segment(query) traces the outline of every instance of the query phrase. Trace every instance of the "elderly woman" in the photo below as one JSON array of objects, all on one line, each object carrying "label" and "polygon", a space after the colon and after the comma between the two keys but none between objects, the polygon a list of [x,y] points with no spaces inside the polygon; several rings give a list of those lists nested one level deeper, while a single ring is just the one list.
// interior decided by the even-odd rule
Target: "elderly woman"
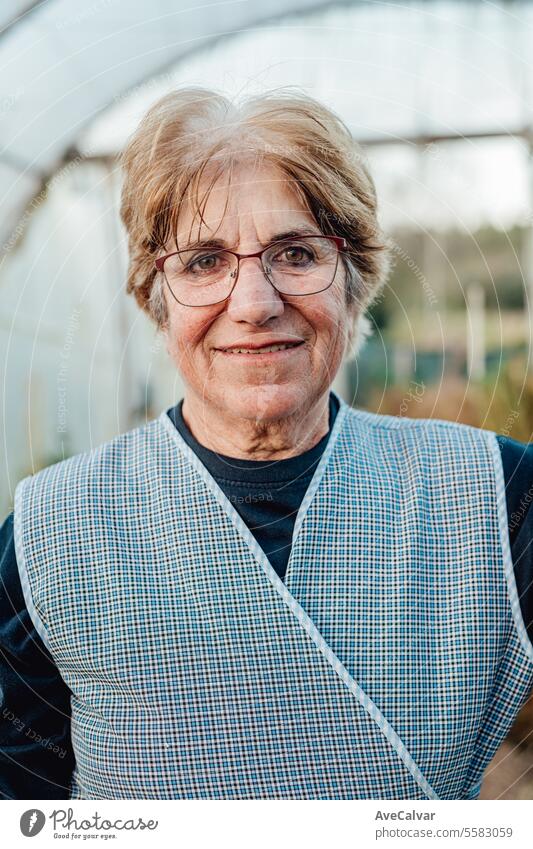
[{"label": "elderly woman", "polygon": [[347,351],[357,350],[365,331],[365,311],[386,279],[389,254],[377,221],[374,185],[347,127],[326,108],[305,95],[269,93],[236,106],[204,89],[184,89],[166,96],[151,108],[125,149],[121,213],[130,241],[128,289],[159,328],[186,388],[184,400],[136,429],[27,478],[16,489],[13,544],[9,520],[4,524],[4,578],[13,612],[1,604],[7,707],[49,738],[25,749],[10,719],[4,723],[2,782],[6,797],[32,793],[73,798],[362,799],[475,799],[485,769],[533,686],[533,648],[524,622],[533,594],[525,592],[532,554],[513,567],[505,481],[515,475],[515,503],[533,467],[527,446],[463,424],[377,415],[352,408],[330,388]]}]

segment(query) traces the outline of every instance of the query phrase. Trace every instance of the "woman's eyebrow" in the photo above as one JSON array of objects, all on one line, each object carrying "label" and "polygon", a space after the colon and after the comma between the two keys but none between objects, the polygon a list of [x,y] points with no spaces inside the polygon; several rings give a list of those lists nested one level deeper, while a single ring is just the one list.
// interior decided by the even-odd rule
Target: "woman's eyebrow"
[{"label": "woman's eyebrow", "polygon": [[[305,235],[322,235],[310,224],[292,227],[290,230],[274,234],[265,244],[268,245],[274,242]],[[223,249],[228,247],[228,243],[222,239],[207,239],[194,242],[181,249],[186,250],[205,247]]]},{"label": "woman's eyebrow", "polygon": [[180,248],[180,250],[186,250],[204,247],[217,248],[223,248],[227,247],[227,243],[223,240],[219,239],[206,239],[192,242]]},{"label": "woman's eyebrow", "polygon": [[311,224],[307,224],[300,227],[294,227],[290,230],[275,234],[271,237],[270,242],[306,235],[321,235]]}]

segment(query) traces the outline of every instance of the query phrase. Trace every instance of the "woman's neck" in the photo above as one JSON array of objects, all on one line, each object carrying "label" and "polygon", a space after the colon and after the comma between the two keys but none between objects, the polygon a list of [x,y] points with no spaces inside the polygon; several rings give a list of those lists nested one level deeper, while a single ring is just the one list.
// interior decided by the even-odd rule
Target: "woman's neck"
[{"label": "woman's neck", "polygon": [[232,416],[228,411],[212,407],[204,400],[199,403],[193,394],[185,395],[182,407],[183,418],[192,434],[198,442],[210,450],[223,455],[236,458],[261,460],[284,459],[301,454],[315,446],[328,433],[329,427],[329,390],[303,413],[299,412],[284,418],[261,421]]}]

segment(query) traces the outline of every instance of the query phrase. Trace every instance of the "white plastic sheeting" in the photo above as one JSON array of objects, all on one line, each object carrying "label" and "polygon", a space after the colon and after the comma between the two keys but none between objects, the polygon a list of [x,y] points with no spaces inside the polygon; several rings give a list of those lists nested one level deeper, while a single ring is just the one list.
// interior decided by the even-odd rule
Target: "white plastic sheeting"
[{"label": "white plastic sheeting", "polygon": [[30,200],[40,189],[42,180],[59,168],[68,153],[95,125],[101,129],[93,137],[95,145],[106,132],[111,151],[118,148],[133,125],[132,101],[151,99],[147,81],[160,79],[162,89],[175,79],[219,85],[232,92],[295,82],[326,98],[363,140],[409,138],[421,134],[498,130],[511,135],[532,122],[533,84],[532,46],[533,3],[433,2],[370,4],[353,1],[337,7],[315,0],[269,0],[267,5],[254,0],[229,0],[200,4],[176,0],[51,0],[39,3],[2,1],[0,18],[0,120],[0,248],[11,246],[14,226]]},{"label": "white plastic sheeting", "polygon": [[[533,125],[533,4],[484,2],[348,3],[337,5],[299,0],[230,0],[202,4],[170,0],[46,0],[40,3],[3,1],[0,5],[0,352],[2,447],[0,451],[0,519],[9,508],[14,486],[22,476],[62,456],[84,450],[135,424],[146,409],[156,412],[182,395],[180,380],[152,326],[124,294],[125,246],[117,215],[118,174],[89,155],[116,153],[150,103],[174,85],[203,84],[235,95],[287,84],[299,85],[338,111],[357,138],[406,142],[402,146],[371,150],[384,218],[422,228],[440,219],[461,227],[485,220],[502,227],[529,214],[525,129]],[[429,147],[422,158],[412,142],[417,137],[480,132],[501,133],[501,139]]]},{"label": "white plastic sheeting", "polygon": [[[269,0],[268,4],[237,0],[197,4],[183,0],[49,0],[35,6],[32,11],[17,18],[25,4],[2,1],[2,16],[12,23],[0,35],[0,195],[3,212],[0,227],[0,245],[8,237],[12,219],[39,185],[39,179],[58,167],[65,152],[94,118],[128,89],[158,73],[191,52],[207,48],[214,39],[258,25],[266,19],[275,19],[289,9],[285,0]],[[318,5],[310,0],[291,0],[289,11],[309,10]]]}]

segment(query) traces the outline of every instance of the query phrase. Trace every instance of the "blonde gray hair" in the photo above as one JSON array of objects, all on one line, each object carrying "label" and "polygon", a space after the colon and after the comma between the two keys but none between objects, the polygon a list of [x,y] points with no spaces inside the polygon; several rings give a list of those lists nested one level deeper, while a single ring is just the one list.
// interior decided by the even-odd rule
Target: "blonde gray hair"
[{"label": "blonde gray hair", "polygon": [[[159,99],[147,112],[122,152],[120,160],[124,176],[119,213],[128,235],[129,255],[127,290],[160,329],[165,327],[168,319],[162,277],[154,268],[154,261],[170,238],[176,239],[177,221],[184,200],[188,199],[200,221],[209,192],[220,175],[251,155],[258,164],[265,160],[281,169],[325,235],[344,236],[349,250],[341,254],[346,274],[346,305],[355,318],[347,346],[354,355],[371,329],[364,313],[386,281],[390,265],[390,249],[378,223],[375,187],[362,151],[341,119],[319,102],[304,93],[281,89],[250,97],[241,103],[234,103],[220,93],[200,87],[187,87],[172,92]],[[214,173],[207,192],[199,199],[200,184],[208,169]]]}]

